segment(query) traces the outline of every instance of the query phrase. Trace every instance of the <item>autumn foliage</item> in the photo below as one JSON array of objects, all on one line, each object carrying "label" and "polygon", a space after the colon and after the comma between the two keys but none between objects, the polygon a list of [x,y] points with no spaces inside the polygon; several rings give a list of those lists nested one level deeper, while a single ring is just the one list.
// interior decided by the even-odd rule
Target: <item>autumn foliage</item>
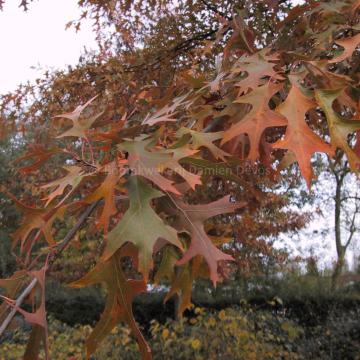
[{"label": "autumn foliage", "polygon": [[[11,278],[0,281],[6,292],[0,311],[0,321],[5,319],[10,307],[16,307],[34,327],[26,353],[36,358],[41,345],[48,346],[44,297],[46,272],[64,248],[54,237],[54,223],[75,221],[84,210],[95,204],[87,229],[90,235],[101,237],[101,245],[96,257],[96,266],[82,278],[69,285],[76,288],[103,283],[107,292],[106,308],[86,344],[89,358],[109,332],[122,320],[130,326],[144,359],[151,359],[151,351],[132,316],[132,301],[135,295],[146,291],[148,284],[158,284],[165,280],[170,282],[168,298],[176,294],[180,299],[179,312],[191,306],[191,287],[197,277],[210,278],[214,286],[231,273],[236,252],[232,242],[257,224],[249,214],[283,200],[270,190],[281,180],[282,171],[296,162],[309,189],[313,178],[311,159],[315,152],[332,157],[339,151],[346,153],[352,171],[358,171],[360,162],[357,136],[360,132],[358,83],[360,58],[356,48],[360,44],[359,1],[308,2],[295,7],[276,1],[256,1],[251,5],[224,1],[218,7],[216,1],[178,2],[180,12],[172,3],[151,1],[141,8],[140,1],[79,1],[84,8],[83,17],[94,15],[102,51],[89,61],[70,71],[71,77],[60,73],[38,82],[39,89],[28,87],[2,97],[0,130],[4,136],[18,132],[20,136],[32,136],[34,142],[17,162],[18,169],[28,179],[31,195],[18,200],[5,190],[24,215],[22,223],[13,236],[13,247],[20,268]],[[186,22],[191,14],[208,17],[216,23],[216,27],[191,20],[192,26],[199,26],[191,39],[180,39],[171,24],[171,18]],[[13,301],[32,279],[38,279],[32,298],[34,313],[26,312]],[[115,57],[112,37],[103,32],[104,23],[115,24],[123,46]],[[20,105],[24,95],[41,98],[25,108]],[[156,13],[160,7],[166,15],[156,21]],[[153,41],[159,41],[158,55],[154,56]],[[140,40],[149,45],[139,50],[135,46]],[[295,222],[279,226],[302,226],[299,218]],[[137,11],[139,15],[131,22],[130,11]],[[166,44],[164,33],[172,39]],[[261,23],[263,9],[266,22]],[[163,31],[158,32],[161,21]]]}]

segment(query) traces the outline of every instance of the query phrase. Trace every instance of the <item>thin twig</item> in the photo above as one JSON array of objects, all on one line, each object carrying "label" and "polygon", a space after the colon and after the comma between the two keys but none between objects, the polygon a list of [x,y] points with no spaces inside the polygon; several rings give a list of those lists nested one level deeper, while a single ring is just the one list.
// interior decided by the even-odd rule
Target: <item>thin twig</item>
[{"label": "thin twig", "polygon": [[219,124],[224,120],[220,117],[219,117],[217,118],[216,118],[203,129],[203,132],[206,133],[210,132]]},{"label": "thin twig", "polygon": [[53,263],[56,258],[63,252],[76,233],[85,221],[91,214],[94,210],[102,201],[103,200],[98,200],[89,205],[88,207],[80,217],[78,221],[73,227],[67,234],[62,242],[58,245],[58,249],[53,258],[54,259],[50,259],[50,262],[49,267]]},{"label": "thin twig", "polygon": [[35,277],[30,283],[23,291],[17,299],[15,303],[10,312],[1,325],[0,330],[0,336],[2,335],[12,320],[16,313],[18,308],[36,285],[37,284],[37,280]]},{"label": "thin twig", "polygon": [[[82,214],[77,222],[73,227],[67,234],[64,239],[57,247],[57,249],[53,256],[49,260],[49,268],[65,249],[68,245],[76,233],[90,215],[99,204],[103,200],[97,200],[87,207],[87,208]],[[17,299],[13,307],[3,322],[0,327],[0,337],[4,332],[10,323],[15,315],[18,309],[26,298],[31,292],[37,284],[38,282],[35,277],[22,292]]]}]

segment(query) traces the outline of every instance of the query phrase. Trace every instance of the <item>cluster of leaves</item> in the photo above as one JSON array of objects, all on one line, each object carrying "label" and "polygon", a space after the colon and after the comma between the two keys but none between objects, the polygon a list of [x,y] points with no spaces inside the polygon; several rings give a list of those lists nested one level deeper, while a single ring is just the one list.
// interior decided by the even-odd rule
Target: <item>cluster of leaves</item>
[{"label": "cluster of leaves", "polygon": [[[103,235],[95,267],[82,278],[69,285],[79,287],[102,283],[107,289],[107,301],[102,317],[87,341],[88,358],[119,321],[127,323],[137,341],[143,358],[151,359],[151,350],[137,326],[132,313],[132,299],[146,290],[149,283],[171,282],[167,299],[176,294],[180,299],[179,312],[191,306],[191,291],[194,280],[200,277],[209,277],[214,285],[230,273],[234,247],[230,246],[242,228],[238,224],[240,219],[250,228],[254,222],[245,215],[255,207],[263,209],[262,217],[271,212],[271,205],[279,197],[268,190],[279,177],[281,170],[296,162],[309,188],[313,175],[310,157],[319,151],[331,157],[339,150],[347,155],[351,169],[357,172],[360,162],[358,145],[354,144],[360,131],[358,82],[359,57],[356,48],[359,43],[359,2],[316,2],[294,7],[284,19],[277,3],[267,1],[266,7],[273,16],[270,30],[260,34],[254,11],[258,8],[250,6],[246,19],[240,13],[229,17],[216,11],[220,26],[214,30],[215,38],[201,47],[191,43],[197,54],[189,65],[190,51],[182,65],[173,68],[174,73],[164,81],[145,86],[147,76],[135,83],[129,82],[121,90],[128,95],[119,100],[108,88],[114,81],[112,77],[103,91],[110,94],[107,108],[104,99],[95,96],[75,109],[56,116],[53,124],[48,123],[53,109],[49,106],[38,122],[10,121],[17,113],[15,109],[0,126],[6,133],[11,128],[22,131],[32,126],[37,128],[36,142],[20,160],[22,172],[35,177],[41,186],[32,187],[33,198],[27,204],[9,195],[25,215],[22,224],[13,236],[13,249],[17,252],[21,270],[0,283],[8,293],[0,310],[0,320],[5,317],[7,305],[15,306],[12,300],[29,277],[37,279],[40,296],[31,298],[37,304],[34,314],[16,307],[34,327],[26,353],[37,353],[42,342],[48,357],[44,295],[45,287],[44,279],[48,261],[40,268],[41,259],[55,256],[57,248],[53,230],[56,224],[76,215],[90,204],[99,204],[91,225],[92,231]],[[92,1],[79,3],[96,7],[96,11],[110,11],[108,15],[117,13],[116,3],[128,5],[127,11],[132,11],[131,2],[113,2]],[[14,99],[20,101],[18,97],[8,96],[1,110],[8,115]],[[213,68],[201,60],[209,55],[217,55]],[[149,1],[149,7],[156,12],[160,3]],[[149,22],[148,37],[157,27]],[[89,93],[77,93],[79,100]],[[274,226],[270,233],[281,231]],[[51,90],[51,96],[62,95]],[[300,226],[295,220],[291,226]],[[239,192],[245,194],[240,201]],[[171,1],[166,7],[171,11]],[[126,35],[126,25],[121,36]]]}]

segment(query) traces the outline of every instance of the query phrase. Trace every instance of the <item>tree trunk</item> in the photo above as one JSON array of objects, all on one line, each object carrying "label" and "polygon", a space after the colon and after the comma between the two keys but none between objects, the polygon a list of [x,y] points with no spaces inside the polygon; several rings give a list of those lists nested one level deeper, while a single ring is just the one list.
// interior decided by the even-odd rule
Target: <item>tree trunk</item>
[{"label": "tree trunk", "polygon": [[335,265],[334,271],[332,275],[331,290],[333,291],[337,289],[339,284],[338,285],[339,278],[342,272],[343,266],[344,268],[345,258],[345,251],[342,256],[338,257],[337,261]]},{"label": "tree trunk", "polygon": [[332,277],[331,290],[336,290],[338,283],[339,276],[340,276],[344,265],[345,255],[345,248],[342,244],[341,239],[341,189],[343,181],[343,175],[335,176],[336,180],[335,207],[335,237],[337,256],[337,260]]}]

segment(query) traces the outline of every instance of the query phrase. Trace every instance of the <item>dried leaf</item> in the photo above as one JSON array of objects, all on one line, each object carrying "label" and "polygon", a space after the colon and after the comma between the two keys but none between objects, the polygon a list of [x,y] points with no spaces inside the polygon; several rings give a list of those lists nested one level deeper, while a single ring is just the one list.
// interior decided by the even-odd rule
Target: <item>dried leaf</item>
[{"label": "dried leaf", "polygon": [[90,336],[86,342],[88,360],[95,351],[106,336],[120,322],[125,322],[131,329],[135,338],[138,343],[143,360],[151,360],[151,350],[136,324],[133,316],[132,307],[133,298],[138,294],[146,291],[146,283],[142,280],[138,280],[126,279],[121,267],[120,260],[122,256],[121,250],[116,252],[104,262],[100,261],[93,270],[92,270],[81,279],[70,284],[71,287],[80,288],[95,284],[104,283],[107,290],[107,298],[104,311],[99,321]]}]

